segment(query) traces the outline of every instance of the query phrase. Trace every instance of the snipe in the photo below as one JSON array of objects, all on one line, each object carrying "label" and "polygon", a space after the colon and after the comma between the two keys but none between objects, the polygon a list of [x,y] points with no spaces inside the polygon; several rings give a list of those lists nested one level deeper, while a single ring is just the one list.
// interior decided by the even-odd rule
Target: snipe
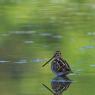
[{"label": "snipe", "polygon": [[51,70],[58,76],[64,75],[64,76],[72,72],[70,67],[67,61],[63,58],[62,59],[61,52],[60,51],[56,51],[52,58],[49,60],[43,65],[41,66],[44,67],[46,65],[52,60],[51,65]]}]

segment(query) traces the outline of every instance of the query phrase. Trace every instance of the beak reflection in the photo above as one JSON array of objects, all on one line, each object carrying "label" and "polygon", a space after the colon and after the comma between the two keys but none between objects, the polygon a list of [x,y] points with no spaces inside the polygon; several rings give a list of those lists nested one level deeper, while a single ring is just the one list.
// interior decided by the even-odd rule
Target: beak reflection
[{"label": "beak reflection", "polygon": [[42,84],[45,88],[49,90],[53,95],[63,95],[61,94],[69,88],[71,83],[72,83],[72,79],[71,81],[67,76],[58,76],[54,78],[53,78],[51,82],[51,89],[47,86],[44,84]]}]

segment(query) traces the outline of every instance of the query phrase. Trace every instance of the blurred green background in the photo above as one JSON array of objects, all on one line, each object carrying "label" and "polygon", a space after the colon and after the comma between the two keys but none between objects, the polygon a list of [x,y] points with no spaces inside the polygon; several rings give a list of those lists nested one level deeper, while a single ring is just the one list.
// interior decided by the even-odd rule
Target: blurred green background
[{"label": "blurred green background", "polygon": [[47,95],[52,94],[44,88],[41,84],[42,83],[46,83],[49,87],[51,79],[55,76],[51,71],[50,66],[50,64],[48,65],[44,68],[40,67],[50,58],[51,58],[56,50],[60,50],[62,52],[62,56],[68,61],[74,73],[70,75],[71,79],[75,82],[73,83],[72,83],[70,88],[65,93],[65,95],[88,95],[92,93],[95,94],[95,89],[94,91],[95,83],[95,48],[95,1],[93,0],[0,0],[0,95]]}]

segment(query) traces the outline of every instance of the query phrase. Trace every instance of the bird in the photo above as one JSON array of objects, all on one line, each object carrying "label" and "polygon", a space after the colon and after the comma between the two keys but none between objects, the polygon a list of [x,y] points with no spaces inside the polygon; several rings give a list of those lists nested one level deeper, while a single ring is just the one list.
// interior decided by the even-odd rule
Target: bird
[{"label": "bird", "polygon": [[61,52],[60,51],[56,51],[52,58],[49,59],[46,63],[42,65],[42,67],[46,66],[50,61],[52,61],[51,64],[51,70],[58,76],[60,76],[65,75],[63,76],[70,74],[68,73],[72,73],[72,71],[67,61],[63,58],[62,59]]}]

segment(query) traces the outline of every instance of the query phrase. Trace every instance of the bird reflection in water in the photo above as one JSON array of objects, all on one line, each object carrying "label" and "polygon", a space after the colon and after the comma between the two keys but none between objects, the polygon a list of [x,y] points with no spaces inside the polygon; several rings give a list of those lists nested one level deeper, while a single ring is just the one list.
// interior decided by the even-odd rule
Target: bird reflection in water
[{"label": "bird reflection in water", "polygon": [[49,90],[53,95],[62,95],[63,92],[68,89],[70,85],[72,82],[67,76],[59,76],[55,77],[53,80],[52,78],[51,84],[51,88],[53,89],[51,89],[47,86],[44,84],[42,84],[45,88]]}]

